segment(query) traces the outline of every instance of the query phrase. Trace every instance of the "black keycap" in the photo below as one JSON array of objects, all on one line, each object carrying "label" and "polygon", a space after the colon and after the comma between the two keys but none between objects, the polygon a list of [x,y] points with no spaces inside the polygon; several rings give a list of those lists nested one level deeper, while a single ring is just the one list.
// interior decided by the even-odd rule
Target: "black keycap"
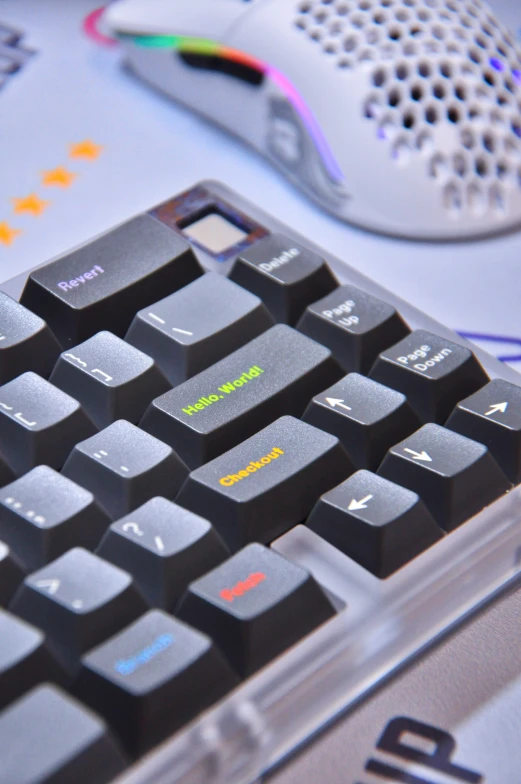
[{"label": "black keycap", "polygon": [[495,379],[475,393],[458,404],[447,421],[446,427],[486,445],[508,478],[515,484],[521,482],[521,387],[501,379]]},{"label": "black keycap", "polygon": [[43,681],[52,681],[58,683],[65,683],[66,675],[48,649],[42,632],[6,611],[0,610],[0,710],[29,690]]},{"label": "black keycap", "polygon": [[7,605],[22,582],[25,576],[18,562],[14,559],[8,546],[4,542],[0,541],[0,607]]},{"label": "black keycap", "polygon": [[416,330],[403,340],[380,354],[370,374],[372,378],[405,394],[410,404],[424,423],[430,421],[444,423],[457,402],[483,386],[489,380],[487,375],[472,352],[467,348],[424,330]]},{"label": "black keycap", "polygon": [[417,494],[366,470],[361,470],[323,496],[315,506],[307,522],[308,526],[326,540],[380,578],[385,578],[411,560],[443,536],[443,532],[429,513]]},{"label": "black keycap", "polygon": [[44,685],[35,689],[15,703],[0,715],[0,784],[95,784],[109,784],[125,767],[125,760],[103,722],[89,710],[57,688],[49,685]]},{"label": "black keycap", "polygon": [[75,346],[101,330],[108,330],[123,338],[136,311],[156,301],[160,297],[177,290],[203,273],[189,245],[184,239],[151,216],[141,215],[90,243],[32,272],[29,277],[21,298],[23,304],[46,320],[63,347]]},{"label": "black keycap", "polygon": [[330,385],[341,376],[341,370],[327,349],[287,326],[277,325],[232,354],[153,402],[141,422],[141,427],[170,444],[190,468],[198,467],[239,443],[284,414],[300,416],[313,395]]},{"label": "black keycap", "polygon": [[99,504],[105,509],[112,519],[116,519],[128,513],[156,495],[161,495],[173,500],[188,473],[187,468],[169,446],[128,422],[121,420],[114,423],[96,435],[76,445],[63,468],[64,474],[93,493]]},{"label": "black keycap", "polygon": [[156,497],[112,525],[106,534],[97,551],[100,556],[132,574],[136,584],[150,605],[173,611],[189,583],[221,563],[229,556],[229,552],[210,522],[187,510],[161,497]]},{"label": "black keycap", "polygon": [[309,573],[275,552],[257,543],[249,545],[208,574],[191,584],[181,604],[178,614],[181,618],[210,636],[225,654],[236,671],[243,677],[250,675],[335,614],[335,610],[322,589]]},{"label": "black keycap", "polygon": [[134,585],[129,574],[82,548],[73,548],[55,561],[27,577],[10,604],[11,611],[42,629],[47,635],[51,649],[69,673],[74,674],[84,653],[108,638],[146,611],[147,606]]},{"label": "black keycap", "polygon": [[60,351],[59,344],[44,321],[0,290],[0,384],[4,384],[27,371],[32,371],[47,378],[53,368]]},{"label": "black keycap", "polygon": [[81,672],[75,690],[77,695],[106,718],[121,739],[132,756],[138,756],[165,738],[233,688],[239,681],[222,655],[208,637],[160,611],[154,609],[108,641],[87,654],[83,659]]},{"label": "black keycap", "polygon": [[172,387],[151,358],[106,330],[97,334],[82,344],[62,353],[50,378],[51,382],[80,402],[92,421],[101,429],[119,419],[124,419],[137,424],[151,401]]},{"label": "black keycap", "polygon": [[297,325],[298,330],[328,347],[345,372],[358,372],[367,374],[380,352],[404,338],[411,331],[393,306],[351,285],[344,285],[308,307]]},{"label": "black keycap", "polygon": [[421,426],[419,419],[412,410],[404,395],[357,373],[351,373],[336,384],[315,397],[306,410],[303,419],[307,422],[338,437],[356,467],[376,470],[389,447],[406,437]]},{"label": "black keycap", "polygon": [[260,297],[277,322],[295,325],[307,306],[334,290],[339,285],[323,258],[281,234],[271,234],[253,245],[238,258],[231,271],[229,278]]},{"label": "black keycap", "polygon": [[140,311],[135,317],[125,339],[130,343],[154,358],[158,365],[174,387],[190,378],[247,343],[272,326],[274,321],[259,298],[217,273],[207,273],[179,291]]},{"label": "black keycap", "polygon": [[16,558],[27,572],[40,568],[76,545],[92,550],[96,548],[110,523],[109,518],[96,503],[91,493],[47,466],[39,466],[0,490],[0,538],[9,545]]},{"label": "black keycap", "polygon": [[97,431],[95,426],[85,413],[78,402],[36,374],[28,372],[0,387],[0,450],[12,471],[19,476],[40,464],[46,464],[58,470],[62,467],[76,441],[87,438]]},{"label": "black keycap", "polygon": [[267,543],[306,519],[318,497],[350,475],[355,469],[337,438],[289,416],[281,418],[241,444],[190,474],[177,499],[178,503],[211,520],[232,551],[254,541]]},{"label": "black keycap", "polygon": [[0,487],[4,486],[15,479],[15,474],[4,459],[0,452]]},{"label": "black keycap", "polygon": [[486,447],[477,442],[434,424],[427,424],[414,434],[390,449],[377,472],[388,479],[408,488],[420,496],[436,521],[444,531],[451,531],[510,489],[511,485]]}]

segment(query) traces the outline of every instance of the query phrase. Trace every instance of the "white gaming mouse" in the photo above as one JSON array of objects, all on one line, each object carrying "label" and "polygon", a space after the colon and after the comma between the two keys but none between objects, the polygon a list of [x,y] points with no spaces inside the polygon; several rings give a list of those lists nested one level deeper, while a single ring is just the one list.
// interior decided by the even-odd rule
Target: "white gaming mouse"
[{"label": "white gaming mouse", "polygon": [[276,164],[303,191],[336,217],[378,232],[418,239],[463,239],[502,232],[521,225],[521,53],[512,34],[500,24],[483,0],[116,0],[105,12],[105,24],[123,42],[131,69],[153,85],[236,134]]}]

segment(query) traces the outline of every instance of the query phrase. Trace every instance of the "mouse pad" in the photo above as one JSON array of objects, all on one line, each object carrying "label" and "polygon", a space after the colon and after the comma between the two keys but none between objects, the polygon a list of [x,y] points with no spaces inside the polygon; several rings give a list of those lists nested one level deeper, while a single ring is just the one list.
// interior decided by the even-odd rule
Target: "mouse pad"
[{"label": "mouse pad", "polygon": [[[391,239],[353,228],[326,215],[297,192],[261,158],[223,132],[142,85],[121,68],[118,47],[96,35],[95,19],[99,3],[91,0],[0,0],[0,281],[8,279],[79,244],[207,177],[222,181],[319,244],[443,322],[485,346],[487,350],[521,368],[521,311],[517,297],[521,278],[521,232],[472,243],[437,245]],[[494,0],[492,4],[500,18],[521,33],[521,8],[516,0]]]}]

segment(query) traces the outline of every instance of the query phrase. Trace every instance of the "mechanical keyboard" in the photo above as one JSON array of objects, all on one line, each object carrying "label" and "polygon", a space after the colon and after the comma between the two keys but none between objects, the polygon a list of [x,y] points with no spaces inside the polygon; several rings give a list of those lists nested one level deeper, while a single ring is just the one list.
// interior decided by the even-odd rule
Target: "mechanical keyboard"
[{"label": "mechanical keyboard", "polygon": [[[2,285],[0,303],[0,784],[118,782],[122,784],[247,784],[275,766],[315,732],[513,581],[521,570],[521,388],[518,374],[291,230],[218,183],[204,182],[59,258]],[[450,736],[405,720],[387,728],[378,748],[402,755],[401,768],[370,759],[366,773],[388,781],[431,783],[403,769],[403,760],[467,781],[482,780],[453,761]],[[430,741],[429,753],[399,743],[407,732]]]}]

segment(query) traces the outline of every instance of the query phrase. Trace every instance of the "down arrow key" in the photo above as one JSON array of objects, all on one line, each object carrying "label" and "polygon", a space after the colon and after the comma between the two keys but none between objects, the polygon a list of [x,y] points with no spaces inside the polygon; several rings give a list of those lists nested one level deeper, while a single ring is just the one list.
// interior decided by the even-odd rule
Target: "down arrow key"
[{"label": "down arrow key", "polygon": [[440,426],[431,423],[426,425],[409,437],[389,450],[378,471],[381,476],[408,488],[420,496],[436,521],[446,531],[451,531],[476,514],[510,488],[510,483],[485,445]]}]

